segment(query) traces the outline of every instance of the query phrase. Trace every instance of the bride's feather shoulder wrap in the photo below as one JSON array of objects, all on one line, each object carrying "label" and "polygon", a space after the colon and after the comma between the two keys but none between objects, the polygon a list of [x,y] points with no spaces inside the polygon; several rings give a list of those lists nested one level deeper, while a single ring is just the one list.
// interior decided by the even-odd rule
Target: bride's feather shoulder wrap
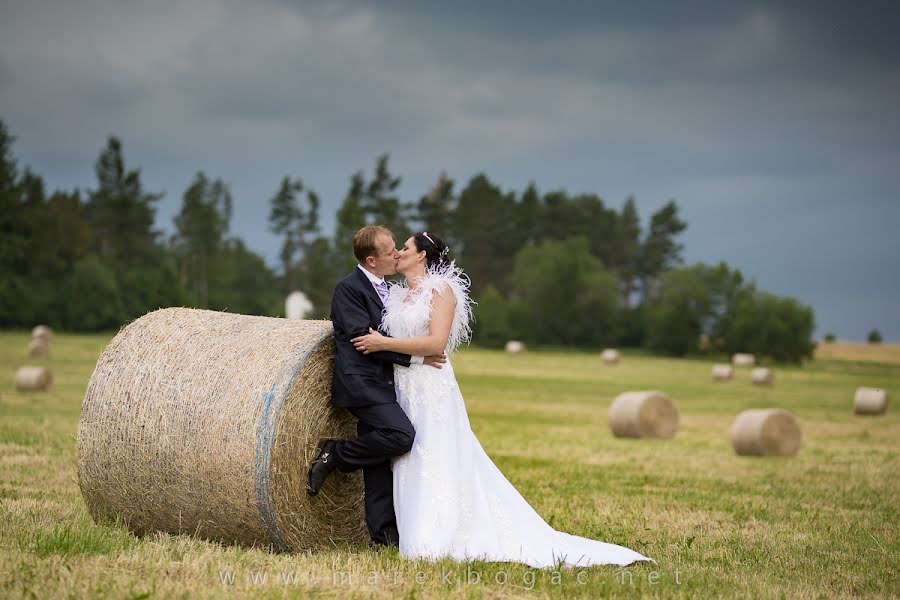
[{"label": "bride's feather shoulder wrap", "polygon": [[409,299],[410,288],[404,283],[392,284],[388,299],[385,305],[381,328],[386,332],[396,337],[411,337],[416,335],[405,327],[410,321],[405,311],[425,311],[429,321],[433,305],[432,300],[435,292],[442,293],[449,291],[455,299],[454,315],[447,344],[446,352],[451,355],[462,342],[468,343],[471,339],[474,301],[470,297],[469,290],[471,282],[468,276],[453,261],[442,265],[434,265],[426,270],[425,277],[419,282],[415,290],[415,298]]}]

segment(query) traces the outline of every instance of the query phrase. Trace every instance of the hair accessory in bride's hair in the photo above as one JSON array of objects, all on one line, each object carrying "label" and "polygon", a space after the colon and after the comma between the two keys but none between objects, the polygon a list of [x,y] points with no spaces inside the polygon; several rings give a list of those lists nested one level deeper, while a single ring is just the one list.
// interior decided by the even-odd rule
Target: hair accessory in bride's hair
[{"label": "hair accessory in bride's hair", "polygon": [[428,235],[427,231],[424,231],[422,235],[428,239],[436,248],[437,246],[433,240]]}]

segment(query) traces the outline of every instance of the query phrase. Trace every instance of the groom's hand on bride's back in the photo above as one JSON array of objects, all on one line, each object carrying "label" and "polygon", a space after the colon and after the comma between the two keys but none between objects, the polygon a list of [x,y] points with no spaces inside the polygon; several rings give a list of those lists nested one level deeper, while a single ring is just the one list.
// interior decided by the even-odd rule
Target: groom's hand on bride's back
[{"label": "groom's hand on bride's back", "polygon": [[423,364],[431,366],[440,369],[447,361],[446,354],[441,354],[439,355],[435,355],[425,356],[423,360]]}]

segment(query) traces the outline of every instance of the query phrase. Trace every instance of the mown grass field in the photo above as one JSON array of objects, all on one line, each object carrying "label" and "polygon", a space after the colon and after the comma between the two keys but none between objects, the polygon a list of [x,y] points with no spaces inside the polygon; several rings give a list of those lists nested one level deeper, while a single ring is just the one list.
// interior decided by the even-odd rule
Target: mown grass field
[{"label": "mown grass field", "polygon": [[[161,534],[137,538],[121,527],[93,523],[82,500],[76,480],[76,434],[82,396],[94,363],[111,336],[57,335],[50,359],[34,360],[25,355],[29,334],[5,332],[0,341],[0,597],[225,598],[326,597],[666,597],[823,598],[900,596],[900,415],[900,360],[834,356],[802,367],[778,368],[773,388],[751,386],[748,370],[739,370],[735,381],[714,384],[710,377],[711,361],[665,359],[627,353],[619,366],[603,367],[596,353],[536,352],[518,356],[469,348],[454,359],[475,431],[493,460],[539,512],[557,529],[632,547],[658,561],[655,565],[540,571],[520,565],[407,562],[391,551],[346,546],[312,554],[285,555]],[[727,433],[738,411],[763,407],[784,407],[797,415],[805,434],[804,446],[794,459],[736,457]],[[606,410],[619,391],[658,388],[673,396],[681,415],[681,429],[673,440],[617,440],[609,433]],[[885,417],[856,417],[852,411],[853,390],[862,385],[888,388],[894,403]],[[50,393],[17,393],[14,388],[14,372],[22,364],[49,364],[57,382]]]},{"label": "mown grass field", "polygon": [[831,360],[854,361],[900,364],[900,344],[849,342],[837,341],[833,342],[820,342],[815,349],[815,359],[820,360]]}]

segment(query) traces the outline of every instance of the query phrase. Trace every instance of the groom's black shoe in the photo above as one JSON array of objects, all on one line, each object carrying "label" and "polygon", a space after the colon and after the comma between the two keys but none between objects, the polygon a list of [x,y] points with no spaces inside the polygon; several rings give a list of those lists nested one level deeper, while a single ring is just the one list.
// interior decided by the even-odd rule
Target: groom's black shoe
[{"label": "groom's black shoe", "polygon": [[393,549],[399,549],[399,544],[395,542],[387,542],[379,540],[371,540],[370,544],[372,548],[377,550],[384,549],[388,550]]},{"label": "groom's black shoe", "polygon": [[399,534],[395,526],[377,532],[371,536],[371,542],[374,547],[378,548],[382,547],[393,548],[399,548]]},{"label": "groom's black shoe", "polygon": [[310,495],[317,495],[328,476],[337,468],[337,458],[333,451],[336,445],[336,440],[322,440],[319,444],[319,454],[312,464],[308,474],[307,493]]}]

